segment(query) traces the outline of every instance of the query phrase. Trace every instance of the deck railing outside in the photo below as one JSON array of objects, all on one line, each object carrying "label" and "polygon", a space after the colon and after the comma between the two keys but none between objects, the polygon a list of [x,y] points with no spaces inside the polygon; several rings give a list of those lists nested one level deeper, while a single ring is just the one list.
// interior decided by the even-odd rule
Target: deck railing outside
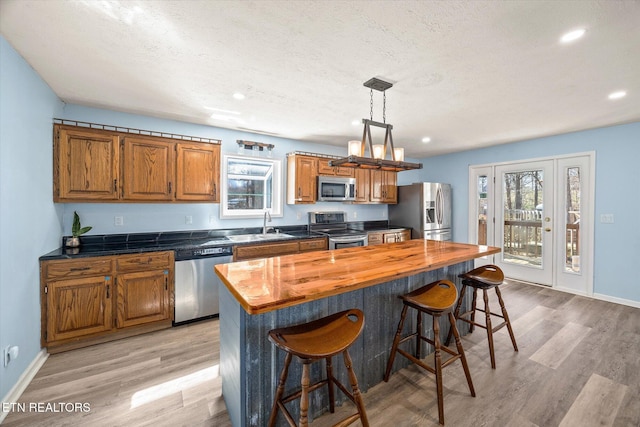
[{"label": "deck railing outside", "polygon": [[[504,223],[503,249],[505,258],[529,264],[540,265],[542,252],[542,237],[543,223],[542,212],[537,210],[505,210]],[[579,238],[579,221],[566,225],[566,263],[570,267],[575,255],[580,255]],[[482,218],[478,223],[478,244],[487,244],[487,228],[486,219]]]}]

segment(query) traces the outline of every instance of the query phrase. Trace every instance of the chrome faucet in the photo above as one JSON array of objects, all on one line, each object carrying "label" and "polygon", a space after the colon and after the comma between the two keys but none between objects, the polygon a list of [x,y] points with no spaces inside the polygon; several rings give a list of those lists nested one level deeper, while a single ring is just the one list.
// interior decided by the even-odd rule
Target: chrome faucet
[{"label": "chrome faucet", "polygon": [[[263,226],[263,230],[262,235],[266,235],[267,233],[267,225],[266,227],[267,221],[271,223],[272,219],[270,213],[267,211],[265,211],[264,215]],[[268,217],[268,221],[267,219]]]}]

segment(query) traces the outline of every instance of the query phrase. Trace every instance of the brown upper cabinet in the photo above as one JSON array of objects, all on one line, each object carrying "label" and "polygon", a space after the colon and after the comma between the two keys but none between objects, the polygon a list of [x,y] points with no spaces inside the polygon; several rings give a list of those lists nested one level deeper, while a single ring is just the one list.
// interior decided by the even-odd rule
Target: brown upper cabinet
[{"label": "brown upper cabinet", "polygon": [[97,129],[54,124],[54,202],[138,202],[219,201],[220,155],[220,144],[185,141],[161,137],[137,135]]},{"label": "brown upper cabinet", "polygon": [[68,201],[73,202],[89,200],[98,201],[115,201],[119,199],[119,160],[120,156],[119,143],[119,134],[106,131],[54,125],[54,202]]},{"label": "brown upper cabinet", "polygon": [[393,204],[397,203],[397,172],[378,170],[370,170],[370,202],[388,203]]},{"label": "brown upper cabinet", "polygon": [[354,168],[329,166],[329,161],[332,159],[322,158],[318,158],[317,165],[318,163],[318,175],[333,176],[350,177],[354,177]]},{"label": "brown upper cabinet", "polygon": [[289,155],[287,158],[288,173],[287,180],[287,204],[297,204],[316,203],[317,173],[317,158],[308,156],[298,155]]}]

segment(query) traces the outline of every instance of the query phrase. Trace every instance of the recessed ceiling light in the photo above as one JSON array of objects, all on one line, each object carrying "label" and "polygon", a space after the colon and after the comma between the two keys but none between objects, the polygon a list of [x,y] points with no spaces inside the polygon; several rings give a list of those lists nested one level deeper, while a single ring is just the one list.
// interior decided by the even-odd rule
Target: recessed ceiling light
[{"label": "recessed ceiling light", "polygon": [[627,93],[625,92],[627,91],[617,91],[608,95],[608,98],[611,100],[619,99],[625,97]]},{"label": "recessed ceiling light", "polygon": [[564,34],[561,38],[560,41],[563,43],[569,43],[576,40],[580,38],[586,33],[586,29],[583,28],[581,29],[574,30]]},{"label": "recessed ceiling light", "polygon": [[242,100],[245,99],[245,95],[241,93],[237,92],[233,94],[233,97],[238,100]]},{"label": "recessed ceiling light", "polygon": [[429,143],[431,140],[431,138],[429,137],[423,137],[422,140],[423,143]]}]

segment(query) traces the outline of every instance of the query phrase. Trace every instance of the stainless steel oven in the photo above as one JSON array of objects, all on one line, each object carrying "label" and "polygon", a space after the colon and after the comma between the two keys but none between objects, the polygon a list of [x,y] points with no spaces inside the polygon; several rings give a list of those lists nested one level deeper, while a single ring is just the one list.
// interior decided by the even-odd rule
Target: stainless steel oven
[{"label": "stainless steel oven", "polygon": [[328,245],[330,250],[349,247],[368,246],[368,236],[366,232],[355,230],[350,230],[346,221],[346,212],[331,211],[329,212],[309,212],[309,230],[313,233],[324,235],[328,237]]}]

